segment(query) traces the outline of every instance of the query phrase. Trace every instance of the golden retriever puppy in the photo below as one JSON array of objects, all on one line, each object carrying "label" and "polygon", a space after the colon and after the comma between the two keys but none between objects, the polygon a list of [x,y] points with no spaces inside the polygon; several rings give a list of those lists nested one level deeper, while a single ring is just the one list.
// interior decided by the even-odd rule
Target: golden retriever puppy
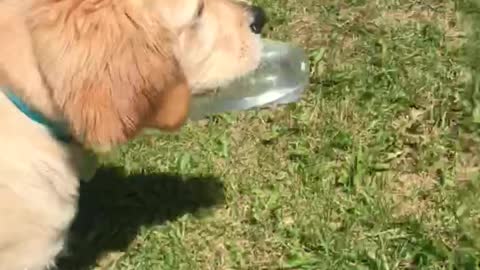
[{"label": "golden retriever puppy", "polygon": [[261,48],[259,34],[265,22],[265,14],[260,8],[229,0],[0,0],[0,129],[0,243],[0,270],[42,270],[54,265],[55,258],[64,247],[69,227],[76,212],[79,180],[92,178],[96,165],[86,158],[94,150],[105,150],[132,139],[145,127],[177,131],[187,118],[191,95],[212,87],[220,86],[255,69],[259,63]]}]

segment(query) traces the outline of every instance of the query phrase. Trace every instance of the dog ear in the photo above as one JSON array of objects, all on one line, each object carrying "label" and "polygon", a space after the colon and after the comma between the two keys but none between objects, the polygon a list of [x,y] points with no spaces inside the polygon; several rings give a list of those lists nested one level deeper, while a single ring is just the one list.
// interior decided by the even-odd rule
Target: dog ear
[{"label": "dog ear", "polygon": [[128,1],[87,0],[83,1],[46,1],[50,4],[38,8],[32,15],[29,22],[41,70],[53,92],[54,99],[59,105],[74,135],[87,146],[98,147],[107,147],[126,142],[146,126],[169,129],[179,128],[185,120],[188,109],[190,89],[172,50],[172,37],[170,32],[158,21],[136,6],[128,6]]}]

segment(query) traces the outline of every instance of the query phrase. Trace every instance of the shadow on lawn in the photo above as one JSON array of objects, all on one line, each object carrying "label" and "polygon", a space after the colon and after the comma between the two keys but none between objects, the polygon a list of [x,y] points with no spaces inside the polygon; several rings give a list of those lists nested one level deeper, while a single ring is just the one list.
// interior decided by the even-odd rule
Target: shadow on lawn
[{"label": "shadow on lawn", "polygon": [[124,250],[135,237],[142,226],[160,224],[178,217],[187,213],[194,213],[203,208],[209,208],[224,202],[223,184],[216,177],[187,177],[167,174],[123,176],[119,169],[101,169],[90,183],[82,183],[80,190],[79,212],[73,224],[68,256],[59,259],[58,270],[80,270],[89,269],[104,252]]}]

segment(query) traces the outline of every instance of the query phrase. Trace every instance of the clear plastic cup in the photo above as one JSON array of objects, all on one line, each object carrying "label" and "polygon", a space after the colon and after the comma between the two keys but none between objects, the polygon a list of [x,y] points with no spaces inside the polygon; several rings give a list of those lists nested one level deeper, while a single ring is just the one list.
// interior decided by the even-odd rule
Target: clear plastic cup
[{"label": "clear plastic cup", "polygon": [[190,113],[190,119],[195,121],[210,115],[243,110],[274,105],[292,103],[298,101],[309,82],[309,70],[308,59],[304,50],[292,44],[265,39],[263,42],[263,48],[260,65],[256,70],[245,76],[235,80],[226,86],[204,94],[194,96],[192,102]]}]

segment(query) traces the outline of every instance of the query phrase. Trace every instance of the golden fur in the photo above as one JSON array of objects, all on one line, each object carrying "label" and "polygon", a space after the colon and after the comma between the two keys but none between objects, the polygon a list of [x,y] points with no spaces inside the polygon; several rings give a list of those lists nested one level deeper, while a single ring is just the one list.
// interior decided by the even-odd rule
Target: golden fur
[{"label": "golden fur", "polygon": [[0,86],[7,86],[32,107],[50,119],[67,123],[75,139],[73,143],[65,144],[55,139],[45,127],[34,122],[16,108],[4,94],[0,93],[0,201],[0,269],[19,270],[43,270],[54,264],[55,257],[63,249],[69,226],[76,212],[78,180],[92,178],[96,167],[94,160],[86,158],[92,150],[105,149],[124,143],[133,138],[144,128],[157,128],[163,130],[178,130],[187,118],[191,95],[199,93],[207,88],[219,86],[254,69],[258,65],[260,54],[260,38],[249,29],[252,19],[247,5],[228,0],[0,0]]}]

